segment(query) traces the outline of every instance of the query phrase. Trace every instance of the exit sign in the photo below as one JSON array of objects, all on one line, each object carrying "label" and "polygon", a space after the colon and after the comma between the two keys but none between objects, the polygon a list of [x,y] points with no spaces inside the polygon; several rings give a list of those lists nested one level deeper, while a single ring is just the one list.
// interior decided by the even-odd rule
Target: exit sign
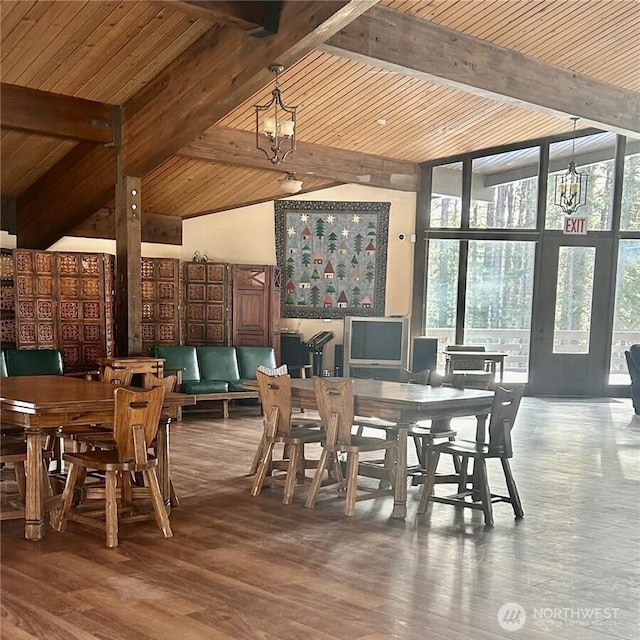
[{"label": "exit sign", "polygon": [[564,234],[575,235],[587,235],[587,217],[566,216],[564,220]]}]

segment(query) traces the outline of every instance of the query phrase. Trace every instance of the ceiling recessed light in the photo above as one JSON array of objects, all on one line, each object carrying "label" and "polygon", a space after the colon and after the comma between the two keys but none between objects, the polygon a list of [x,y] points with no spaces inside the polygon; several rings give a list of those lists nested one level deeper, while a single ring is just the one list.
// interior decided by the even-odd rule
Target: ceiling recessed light
[{"label": "ceiling recessed light", "polygon": [[388,121],[384,118],[381,118],[377,120],[377,123],[381,125],[385,125],[387,122]]}]

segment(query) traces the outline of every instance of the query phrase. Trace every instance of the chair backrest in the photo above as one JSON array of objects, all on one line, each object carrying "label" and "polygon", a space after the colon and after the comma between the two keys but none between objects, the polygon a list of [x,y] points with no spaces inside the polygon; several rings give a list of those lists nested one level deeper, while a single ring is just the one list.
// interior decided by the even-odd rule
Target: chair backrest
[{"label": "chair backrest", "polygon": [[63,361],[60,351],[53,349],[10,349],[5,352],[6,364],[7,372],[9,376],[63,375]]},{"label": "chair backrest", "polygon": [[479,351],[484,351],[486,350],[484,345],[465,345],[453,344],[445,346],[445,351],[470,351],[474,352]]},{"label": "chair backrest", "polygon": [[114,439],[116,443],[120,461],[134,461],[138,463],[144,463],[147,459],[147,450],[155,437],[166,390],[162,387],[158,387],[148,390],[135,391],[122,387],[117,387],[114,392],[115,405],[114,410],[113,431]]},{"label": "chair backrest", "polygon": [[352,379],[336,379],[315,376],[313,379],[317,406],[326,434],[325,446],[330,447],[337,445],[351,445],[351,431],[354,420],[354,383]]},{"label": "chair backrest", "polygon": [[629,350],[625,351],[625,356],[627,363],[630,376],[632,381],[639,379],[640,381],[640,344],[635,344],[630,346]]},{"label": "chair backrest", "polygon": [[133,374],[132,370],[128,368],[114,368],[110,366],[105,366],[100,377],[100,382],[109,383],[118,386],[130,386]]},{"label": "chair backrest", "polygon": [[496,389],[491,411],[489,426],[489,453],[509,458],[513,455],[512,449],[511,432],[524,391],[524,385],[519,385],[510,390],[499,386]]},{"label": "chair backrest", "polygon": [[289,374],[284,375],[270,376],[261,371],[256,371],[256,375],[258,383],[260,400],[265,416],[265,420],[271,421],[273,435],[287,435],[291,429],[292,404],[291,389],[291,378]]},{"label": "chair backrest", "polygon": [[172,392],[175,390],[177,383],[177,375],[171,375],[160,378],[150,373],[144,373],[142,379],[142,385],[144,389],[151,389],[157,387],[163,387],[166,392]]},{"label": "chair backrest", "polygon": [[399,371],[398,381],[404,383],[428,385],[432,374],[430,370],[428,369],[416,372],[413,372],[403,368]]}]

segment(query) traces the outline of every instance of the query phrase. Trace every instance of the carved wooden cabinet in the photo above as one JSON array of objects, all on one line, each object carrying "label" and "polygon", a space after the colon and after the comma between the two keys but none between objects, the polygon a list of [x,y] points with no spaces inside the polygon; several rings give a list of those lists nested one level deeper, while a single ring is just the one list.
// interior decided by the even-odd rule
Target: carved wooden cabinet
[{"label": "carved wooden cabinet", "polygon": [[142,322],[142,345],[143,353],[149,353],[149,349],[154,345],[177,345],[181,343],[181,293],[180,260],[171,258],[141,258]]},{"label": "carved wooden cabinet", "polygon": [[14,255],[16,301],[16,347],[23,349],[55,348],[61,351],[66,371],[86,370],[95,367],[98,358],[113,356],[115,347],[114,334],[114,257],[106,254],[35,251],[16,249]]},{"label": "carved wooden cabinet", "polygon": [[231,344],[231,318],[230,314],[231,306],[230,280],[229,275],[230,268],[228,264],[216,263],[187,262],[184,266],[184,281],[186,310],[185,315],[185,334],[184,339],[186,344],[198,346],[205,345],[226,345]]}]

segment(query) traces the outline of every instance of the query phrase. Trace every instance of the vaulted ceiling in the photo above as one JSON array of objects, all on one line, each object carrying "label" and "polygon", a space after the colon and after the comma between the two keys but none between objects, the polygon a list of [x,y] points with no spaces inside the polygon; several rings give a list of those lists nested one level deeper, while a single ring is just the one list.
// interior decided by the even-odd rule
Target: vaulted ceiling
[{"label": "vaulted ceiling", "polygon": [[[142,177],[143,221],[163,221],[152,228],[160,235],[182,219],[280,197],[279,182],[287,171],[295,171],[308,191],[347,181],[417,191],[418,162],[570,131],[570,116],[580,116],[579,127],[595,127],[640,138],[640,6],[636,0],[386,0],[343,0],[328,2],[125,1],[1,0],[1,186],[4,228],[16,227],[20,246],[45,248],[64,234],[82,231],[107,236],[114,225],[112,214],[118,155],[122,174]],[[287,66],[279,81],[286,103],[298,105],[298,150],[276,169],[255,148],[253,105],[268,100],[274,81],[267,67],[276,61]]]}]

